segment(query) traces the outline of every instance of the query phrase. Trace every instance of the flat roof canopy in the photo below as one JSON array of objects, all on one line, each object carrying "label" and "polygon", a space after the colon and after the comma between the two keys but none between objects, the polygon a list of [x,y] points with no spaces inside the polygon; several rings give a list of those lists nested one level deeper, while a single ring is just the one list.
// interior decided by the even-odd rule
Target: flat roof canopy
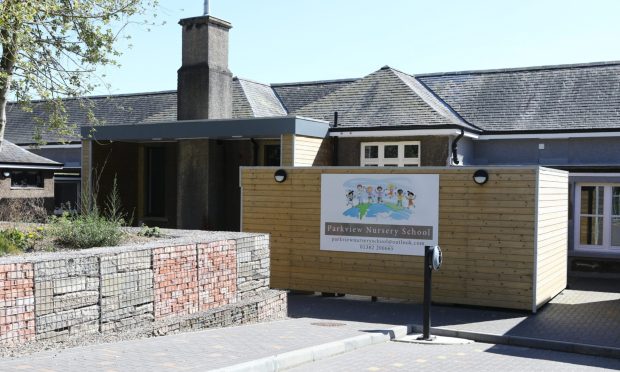
[{"label": "flat roof canopy", "polygon": [[193,139],[207,138],[212,139],[270,138],[279,137],[283,134],[292,134],[312,137],[323,138],[327,136],[329,126],[328,122],[319,120],[293,116],[280,117],[239,119],[203,120],[193,120],[146,124],[122,125],[107,125],[81,127],[81,135],[83,139],[128,141],[126,140],[139,141]]}]

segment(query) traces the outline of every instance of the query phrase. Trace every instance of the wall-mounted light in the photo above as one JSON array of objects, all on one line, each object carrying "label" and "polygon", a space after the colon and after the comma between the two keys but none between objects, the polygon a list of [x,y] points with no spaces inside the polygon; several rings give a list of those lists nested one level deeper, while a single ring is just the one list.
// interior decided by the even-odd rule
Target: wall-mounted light
[{"label": "wall-mounted light", "polygon": [[473,176],[473,179],[476,184],[481,185],[485,184],[488,180],[489,176],[487,171],[485,170],[480,169],[475,172]]},{"label": "wall-mounted light", "polygon": [[2,174],[4,178],[9,178],[10,176],[10,172],[8,171],[3,171]]},{"label": "wall-mounted light", "polygon": [[274,179],[277,183],[281,183],[285,181],[287,177],[287,174],[285,170],[283,169],[278,169],[274,174]]}]

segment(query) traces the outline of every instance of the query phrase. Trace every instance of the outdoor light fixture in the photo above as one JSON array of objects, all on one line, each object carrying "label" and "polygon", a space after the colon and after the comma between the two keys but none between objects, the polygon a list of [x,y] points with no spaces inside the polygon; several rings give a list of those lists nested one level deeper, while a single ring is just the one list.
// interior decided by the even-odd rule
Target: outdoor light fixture
[{"label": "outdoor light fixture", "polygon": [[3,171],[2,175],[3,175],[4,178],[8,178],[10,176],[10,172],[8,171]]},{"label": "outdoor light fixture", "polygon": [[277,183],[281,183],[285,181],[287,177],[287,174],[285,170],[283,169],[278,169],[274,174],[274,179]]},{"label": "outdoor light fixture", "polygon": [[485,170],[480,169],[475,172],[473,176],[473,179],[476,184],[481,185],[485,184],[488,180],[489,176],[487,171]]}]

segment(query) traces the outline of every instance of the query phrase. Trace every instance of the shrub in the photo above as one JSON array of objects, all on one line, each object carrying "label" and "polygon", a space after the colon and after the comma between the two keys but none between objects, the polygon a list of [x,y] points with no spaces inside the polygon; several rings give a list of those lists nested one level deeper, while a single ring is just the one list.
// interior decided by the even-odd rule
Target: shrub
[{"label": "shrub", "polygon": [[25,251],[34,249],[35,243],[43,238],[42,234],[43,228],[38,226],[36,229],[31,229],[24,232],[19,230],[15,228],[12,228],[0,231],[0,236],[4,237],[8,241],[15,246],[21,251]]},{"label": "shrub", "polygon": [[66,213],[59,217],[52,218],[50,225],[50,232],[54,237],[55,241],[60,245],[71,248],[88,248],[100,246],[111,246],[118,245],[122,238],[123,234],[121,221],[110,220],[95,213],[89,213],[85,215],[80,215],[72,217]]},{"label": "shrub", "polygon": [[150,227],[144,224],[141,229],[141,230],[138,234],[139,236],[150,237],[161,237],[162,235],[160,230],[159,227],[155,226],[156,227]]},{"label": "shrub", "polygon": [[81,214],[77,215],[72,215],[65,213],[60,217],[53,217],[50,221],[50,232],[54,239],[57,243],[68,248],[88,248],[102,246],[114,246],[119,244],[124,234],[122,228],[125,224],[125,216],[121,211],[122,209],[119,196],[116,177],[115,176],[112,189],[106,200],[104,213],[101,213],[100,209],[96,204],[97,196],[95,191],[91,196],[83,194],[81,206]]},{"label": "shrub", "polygon": [[4,236],[5,235],[0,234],[0,256],[14,254],[18,254],[22,252],[12,241]]}]

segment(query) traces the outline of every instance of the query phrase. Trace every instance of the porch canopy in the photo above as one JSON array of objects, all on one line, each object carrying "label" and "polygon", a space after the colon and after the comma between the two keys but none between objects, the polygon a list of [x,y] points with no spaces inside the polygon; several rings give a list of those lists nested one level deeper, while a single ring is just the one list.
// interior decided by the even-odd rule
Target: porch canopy
[{"label": "porch canopy", "polygon": [[288,134],[320,138],[326,137],[329,127],[329,123],[325,121],[294,116],[280,117],[239,119],[194,120],[166,122],[151,124],[113,125],[86,126],[81,128],[82,139],[108,140],[113,141],[150,141],[200,139],[221,139],[278,138],[282,135]]},{"label": "porch canopy", "polygon": [[127,125],[105,125],[82,128],[82,180],[83,190],[90,190],[92,173],[100,196],[109,194],[112,189],[112,181],[116,178],[122,203],[129,214],[135,211],[136,222],[152,226],[217,230],[238,231],[240,219],[239,166],[273,165],[265,162],[275,162],[279,165],[314,165],[308,158],[329,158],[329,148],[320,146],[328,135],[329,123],[324,121],[289,116],[266,118],[199,120]]}]

